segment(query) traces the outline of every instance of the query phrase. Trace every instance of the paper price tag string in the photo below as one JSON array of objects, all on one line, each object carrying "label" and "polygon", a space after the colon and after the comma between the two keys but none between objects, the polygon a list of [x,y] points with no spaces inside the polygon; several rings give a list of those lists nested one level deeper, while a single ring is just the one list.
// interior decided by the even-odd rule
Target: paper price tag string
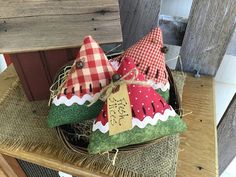
[{"label": "paper price tag string", "polygon": [[[134,68],[122,77],[117,81],[113,81],[108,85],[102,89],[98,95],[94,99],[91,103],[86,106],[90,106],[89,107],[92,105],[99,99],[105,102],[110,95],[112,94],[113,90],[114,89],[118,86],[122,85],[123,84],[128,84],[126,85],[132,84],[146,86],[151,86],[150,83],[149,83],[145,81],[139,81],[135,80],[138,76],[139,73],[138,69]],[[132,76],[132,78],[128,80],[125,79],[129,77]]]}]

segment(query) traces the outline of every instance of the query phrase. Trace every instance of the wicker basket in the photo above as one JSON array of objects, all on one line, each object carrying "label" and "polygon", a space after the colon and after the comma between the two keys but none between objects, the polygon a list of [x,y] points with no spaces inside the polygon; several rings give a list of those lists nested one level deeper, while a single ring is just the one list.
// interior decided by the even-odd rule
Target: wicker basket
[{"label": "wicker basket", "polygon": [[[89,120],[78,124],[65,125],[57,127],[57,132],[59,137],[67,148],[75,152],[78,152],[88,154],[87,148],[89,143],[89,136],[92,131],[93,120]],[[178,114],[180,114],[179,109],[180,105],[180,101],[178,92],[171,73],[170,69],[166,66],[168,73],[169,77],[170,89],[170,95],[169,104],[175,109]],[[143,143],[128,146],[119,148],[119,151],[130,151],[135,150],[141,147],[149,145],[149,146],[155,143],[157,143],[163,138],[155,140],[154,140]],[[56,80],[57,80],[59,75],[63,72],[65,72],[64,68],[67,67],[68,71],[69,70],[73,63],[69,61],[69,63],[60,69],[55,79]],[[111,151],[112,154],[116,151]]]}]

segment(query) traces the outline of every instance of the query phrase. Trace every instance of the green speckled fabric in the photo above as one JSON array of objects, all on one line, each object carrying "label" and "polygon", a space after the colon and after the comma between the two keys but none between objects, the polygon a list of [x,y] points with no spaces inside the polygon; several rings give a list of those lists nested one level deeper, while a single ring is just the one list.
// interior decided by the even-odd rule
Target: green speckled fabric
[{"label": "green speckled fabric", "polygon": [[[52,128],[58,126],[68,124],[78,123],[84,120],[87,120],[96,118],[99,114],[102,108],[104,103],[100,100],[96,102],[96,103],[89,107],[86,106],[87,102],[83,105],[74,104],[70,106],[69,107],[64,104],[57,106],[53,104],[51,106],[48,117],[48,126]],[[155,91],[157,91],[168,103],[169,97],[169,90],[168,90],[165,92],[164,92],[160,89],[159,89]]]},{"label": "green speckled fabric", "polygon": [[187,126],[186,125],[178,115],[174,116],[176,117],[169,117],[167,121],[158,121],[158,122],[155,126],[148,124],[145,128],[141,129],[142,128],[135,127],[131,130],[127,131],[111,136],[110,137],[108,132],[104,134],[98,130],[97,130],[91,134],[90,139],[90,143],[88,149],[89,153],[91,154],[95,154],[113,150],[113,149],[117,149],[117,148],[134,144],[137,144],[156,139],[169,135],[180,133],[186,130]]},{"label": "green speckled fabric", "polygon": [[156,92],[160,94],[168,104],[169,101],[169,90],[166,90],[165,92],[160,89],[157,89]]},{"label": "green speckled fabric", "polygon": [[90,107],[86,106],[89,102],[87,102],[83,105],[74,104],[70,106],[66,106],[65,104],[60,104],[62,105],[57,106],[53,104],[51,106],[48,117],[48,126],[52,128],[58,126],[68,124],[78,123],[82,121],[96,118],[99,114],[104,104],[105,103],[100,100],[99,100],[91,106]]}]

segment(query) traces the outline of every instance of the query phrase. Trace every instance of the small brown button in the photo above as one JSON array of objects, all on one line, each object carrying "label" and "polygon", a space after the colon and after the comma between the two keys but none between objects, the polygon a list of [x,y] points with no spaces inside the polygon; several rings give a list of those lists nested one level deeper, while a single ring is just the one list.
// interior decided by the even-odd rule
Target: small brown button
[{"label": "small brown button", "polygon": [[76,66],[78,69],[82,69],[84,65],[84,62],[80,60],[81,61],[78,61],[76,62]]},{"label": "small brown button", "polygon": [[165,54],[167,53],[169,49],[168,48],[167,46],[164,46],[161,48],[161,52]]},{"label": "small brown button", "polygon": [[156,44],[160,42],[155,38],[154,37],[151,41],[151,42]]},{"label": "small brown button", "polygon": [[112,81],[114,82],[118,81],[121,77],[119,74],[114,74],[112,77]]}]

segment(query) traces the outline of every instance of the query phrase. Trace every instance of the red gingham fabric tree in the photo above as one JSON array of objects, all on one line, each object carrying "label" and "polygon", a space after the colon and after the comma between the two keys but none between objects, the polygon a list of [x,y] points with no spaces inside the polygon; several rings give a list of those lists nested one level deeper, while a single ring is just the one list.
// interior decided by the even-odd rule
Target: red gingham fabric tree
[{"label": "red gingham fabric tree", "polygon": [[[164,85],[169,82],[168,81],[168,74],[166,70],[165,63],[165,57],[163,51],[162,53],[163,44],[162,33],[160,28],[155,28],[148,34],[142,38],[142,39],[126,50],[122,56],[122,58],[126,57],[130,57],[133,58],[136,65],[141,72],[145,75],[146,79],[152,79],[154,82],[159,83],[163,83]],[[114,60],[118,60],[119,57],[114,59]]]},{"label": "red gingham fabric tree", "polygon": [[69,99],[74,95],[81,97],[86,94],[92,95],[98,92],[105,86],[108,84],[114,72],[114,70],[108,61],[108,60],[101,47],[93,40],[91,36],[84,37],[84,42],[78,54],[73,67],[70,72],[67,79],[65,84],[63,87],[59,96],[65,96]]},{"label": "red gingham fabric tree", "polygon": [[83,44],[68,74],[66,74],[66,78],[64,82],[57,88],[59,92],[54,94],[48,117],[48,123],[49,127],[54,127],[67,124],[79,123],[79,122],[95,118],[101,110],[104,103],[99,100],[95,102],[92,106],[87,106],[99,93],[102,88],[109,84],[114,71],[105,54],[100,46],[95,42],[91,36],[86,36],[84,40]]}]

